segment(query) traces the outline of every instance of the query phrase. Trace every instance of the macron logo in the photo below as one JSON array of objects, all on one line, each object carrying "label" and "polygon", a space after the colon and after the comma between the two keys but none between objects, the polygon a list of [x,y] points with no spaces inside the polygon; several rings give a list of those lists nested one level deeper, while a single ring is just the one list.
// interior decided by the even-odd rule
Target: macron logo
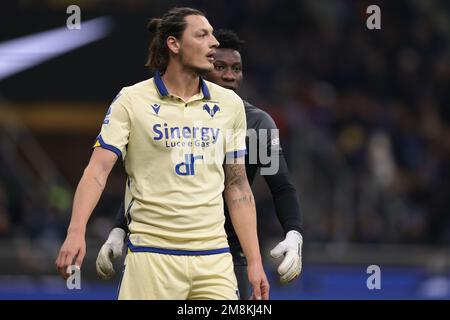
[{"label": "macron logo", "polygon": [[150,106],[154,109],[153,110],[155,113],[156,114],[158,115],[160,110],[160,105],[158,104],[154,104]]},{"label": "macron logo", "polygon": [[210,108],[208,104],[206,104],[203,106],[203,110],[206,110],[211,117],[212,118],[213,118],[215,114],[219,111],[220,111],[220,110],[219,106],[215,104],[212,109]]}]

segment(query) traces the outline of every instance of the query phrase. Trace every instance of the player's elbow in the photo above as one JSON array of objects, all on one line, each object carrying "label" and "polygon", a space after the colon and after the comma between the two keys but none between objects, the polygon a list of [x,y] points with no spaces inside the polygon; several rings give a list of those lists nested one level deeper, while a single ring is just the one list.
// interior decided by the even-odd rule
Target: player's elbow
[{"label": "player's elbow", "polygon": [[114,156],[113,158],[108,151],[102,152],[106,150],[97,150],[97,148],[94,152],[91,158],[87,167],[85,168],[83,176],[85,179],[92,180],[103,190],[105,187],[108,176],[112,169],[117,158]]},{"label": "player's elbow", "polygon": [[235,195],[235,194],[239,195],[243,193],[247,193],[250,191],[251,193],[251,189],[247,180],[246,177],[238,176],[236,176],[231,179],[227,180],[225,183],[224,193],[230,195]]},{"label": "player's elbow", "polygon": [[82,180],[89,181],[90,183],[94,182],[95,185],[103,191],[106,185],[108,174],[105,169],[98,166],[92,165],[88,165],[85,169],[83,175]]}]

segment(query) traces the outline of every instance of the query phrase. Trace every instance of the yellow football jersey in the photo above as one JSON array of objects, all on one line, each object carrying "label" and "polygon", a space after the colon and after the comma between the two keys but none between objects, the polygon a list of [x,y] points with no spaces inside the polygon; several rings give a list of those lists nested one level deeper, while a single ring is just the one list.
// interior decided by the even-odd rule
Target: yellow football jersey
[{"label": "yellow football jersey", "polygon": [[95,145],[110,150],[123,159],[125,170],[128,176],[126,187],[125,206],[130,232],[130,249],[175,254],[210,254],[229,251],[224,226],[223,199],[224,179],[223,165],[226,158],[245,156],[246,120],[243,101],[232,91],[201,79],[199,93],[190,98],[187,102],[168,92],[159,74],[157,72],[154,77],[131,86],[122,89],[109,108]]}]

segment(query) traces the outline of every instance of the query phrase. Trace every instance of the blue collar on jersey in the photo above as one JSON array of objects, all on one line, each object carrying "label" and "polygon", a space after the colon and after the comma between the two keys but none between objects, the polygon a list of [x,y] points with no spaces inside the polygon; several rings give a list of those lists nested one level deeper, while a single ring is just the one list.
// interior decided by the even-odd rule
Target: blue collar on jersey
[{"label": "blue collar on jersey", "polygon": [[[169,93],[166,87],[161,78],[159,71],[156,71],[154,75],[155,83],[160,95],[164,97],[169,95]],[[204,80],[200,77],[200,83],[202,92],[205,99],[209,99],[211,98],[209,90]]]}]

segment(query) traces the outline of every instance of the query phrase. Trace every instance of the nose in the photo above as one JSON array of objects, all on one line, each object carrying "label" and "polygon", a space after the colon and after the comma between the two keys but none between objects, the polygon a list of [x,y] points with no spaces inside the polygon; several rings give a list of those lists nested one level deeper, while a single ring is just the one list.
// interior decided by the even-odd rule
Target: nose
[{"label": "nose", "polygon": [[212,48],[216,48],[219,47],[220,44],[217,40],[213,34],[211,34],[212,36],[212,41],[211,46]]},{"label": "nose", "polygon": [[231,68],[226,68],[226,69],[222,76],[222,79],[226,81],[235,81],[236,79],[235,75],[232,71]]}]

